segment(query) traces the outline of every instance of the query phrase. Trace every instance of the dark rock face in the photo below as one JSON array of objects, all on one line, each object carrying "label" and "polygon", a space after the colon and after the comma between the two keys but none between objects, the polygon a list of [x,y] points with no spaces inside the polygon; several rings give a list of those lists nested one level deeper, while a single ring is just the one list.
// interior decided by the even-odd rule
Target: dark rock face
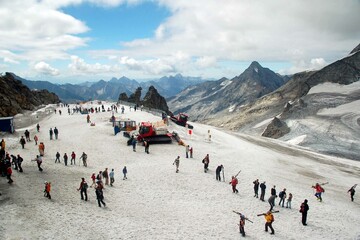
[{"label": "dark rock face", "polygon": [[167,112],[165,113],[169,113],[169,109],[166,101],[164,97],[159,94],[157,90],[154,86],[150,86],[147,93],[146,94],[142,101],[141,102],[140,96],[141,98],[141,92],[142,88],[140,87],[134,92],[136,93],[131,94],[129,98],[127,97],[126,93],[121,93],[119,97],[119,101],[124,101],[136,104],[139,106],[143,105],[145,107],[154,109],[158,109]]},{"label": "dark rock face", "polygon": [[150,86],[148,91],[145,96],[142,102],[142,104],[144,107],[153,108],[159,109],[164,111],[168,113],[169,111],[169,109],[166,101],[164,97],[161,96],[155,88],[156,87]]},{"label": "dark rock face", "polygon": [[262,136],[267,137],[274,138],[276,139],[281,137],[290,132],[290,128],[286,125],[287,124],[276,117],[271,121],[271,122],[266,128],[262,135]]},{"label": "dark rock face", "polygon": [[32,111],[37,107],[41,105],[51,104],[55,104],[60,102],[58,96],[45,90],[37,91],[32,91],[18,80],[15,80],[12,74],[7,73],[3,76],[0,76],[0,116],[2,117],[13,116],[23,111],[21,110],[28,110]]}]

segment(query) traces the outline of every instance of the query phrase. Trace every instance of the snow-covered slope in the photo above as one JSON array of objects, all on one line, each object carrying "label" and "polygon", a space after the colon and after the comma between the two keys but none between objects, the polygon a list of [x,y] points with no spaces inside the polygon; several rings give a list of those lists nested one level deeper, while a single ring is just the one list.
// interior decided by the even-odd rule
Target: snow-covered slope
[{"label": "snow-covered slope", "polygon": [[[255,223],[247,222],[245,228],[247,239],[329,239],[359,239],[360,202],[357,195],[352,203],[346,190],[359,181],[360,173],[360,162],[324,156],[271,139],[262,139],[245,135],[236,135],[220,131],[213,127],[194,123],[193,135],[189,136],[186,129],[171,123],[168,130],[178,132],[185,143],[194,148],[194,158],[185,159],[185,148],[177,143],[150,145],[150,154],[145,154],[143,146],[137,145],[137,153],[125,144],[127,139],[120,134],[115,136],[110,122],[111,112],[91,114],[91,120],[96,126],[86,124],[86,115],[77,114],[67,115],[67,108],[62,108],[63,115],[53,114],[49,117],[40,121],[41,131],[38,135],[40,140],[45,143],[44,172],[38,172],[35,162],[30,161],[38,152],[34,142],[27,143],[24,151],[18,144],[19,137],[27,128],[34,137],[36,121],[31,122],[31,126],[17,130],[17,135],[3,135],[9,154],[21,154],[25,160],[23,164],[24,173],[14,172],[12,186],[3,177],[0,182],[1,202],[0,239],[239,239],[238,225],[239,217],[232,210],[240,211]],[[281,208],[277,204],[274,225],[275,237],[264,231],[264,218],[255,215],[269,210],[269,204],[253,197],[253,180],[258,179],[267,183],[266,200],[269,196],[270,188],[275,184],[278,192],[285,188],[294,195],[291,209]],[[89,182],[92,173],[97,173],[106,168],[115,169],[115,180],[114,187],[106,186],[104,192],[106,208],[99,208],[96,202],[94,189],[88,188],[89,202],[80,201],[80,194],[77,189],[83,176]],[[84,150],[88,155],[88,167],[69,165],[54,163],[56,151],[69,154],[74,150],[79,157]],[[123,117],[138,121],[159,121],[160,117],[147,112],[131,111],[127,107]],[[316,201],[311,186],[317,182],[328,182],[322,203]],[[298,210],[301,203],[305,199],[309,200],[308,226],[304,227],[301,223],[301,216]],[[238,194],[233,194],[228,183],[232,175],[236,174],[240,169]],[[215,168],[221,164],[225,167],[225,182],[216,182],[215,177]],[[52,200],[43,197],[44,181],[50,181],[52,185]],[[210,157],[210,172],[204,173],[201,160],[208,153]],[[59,139],[50,141],[48,131],[50,127],[59,129]],[[175,173],[175,168],[172,164],[177,155],[181,156],[179,173]],[[123,181],[121,171],[125,164],[128,169],[128,179]],[[211,134],[211,141],[207,141],[209,129]]]}]

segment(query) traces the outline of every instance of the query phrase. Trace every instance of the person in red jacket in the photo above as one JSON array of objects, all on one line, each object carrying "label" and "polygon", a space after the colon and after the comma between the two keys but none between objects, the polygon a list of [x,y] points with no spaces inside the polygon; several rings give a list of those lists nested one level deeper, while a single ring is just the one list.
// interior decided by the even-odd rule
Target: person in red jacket
[{"label": "person in red jacket", "polygon": [[50,199],[51,199],[50,190],[51,192],[51,183],[46,181],[45,182],[44,197],[46,197]]},{"label": "person in red jacket", "polygon": [[12,169],[10,165],[7,169],[6,174],[7,172],[7,176],[8,182],[10,185],[13,181],[11,178],[12,173]]},{"label": "person in red jacket", "polygon": [[76,165],[75,161],[76,155],[74,151],[71,153],[71,166],[73,163],[74,160],[74,165]]},{"label": "person in red jacket", "polygon": [[232,178],[231,182],[228,183],[232,185],[233,194],[234,193],[238,193],[238,189],[237,191],[236,186],[238,183],[238,179],[234,176],[232,176]]},{"label": "person in red jacket", "polygon": [[321,196],[324,191],[324,190],[320,184],[318,183],[317,182],[315,186],[312,186],[312,188],[314,188],[316,192],[315,195],[320,202],[322,202],[322,198]]}]

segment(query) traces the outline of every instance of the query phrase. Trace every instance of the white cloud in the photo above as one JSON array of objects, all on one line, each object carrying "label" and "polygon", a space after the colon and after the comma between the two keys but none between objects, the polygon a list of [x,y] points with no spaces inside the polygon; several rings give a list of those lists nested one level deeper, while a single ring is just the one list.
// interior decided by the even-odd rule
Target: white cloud
[{"label": "white cloud", "polygon": [[302,60],[294,61],[291,68],[287,69],[282,69],[278,72],[283,75],[289,74],[293,74],[299,72],[305,71],[309,71],[318,70],[324,67],[328,64],[323,58],[315,58],[308,61]]},{"label": "white cloud", "polygon": [[201,68],[213,67],[216,66],[216,58],[211,56],[203,56],[205,57],[198,58],[195,63],[197,63],[195,64]]},{"label": "white cloud", "polygon": [[92,64],[86,63],[85,60],[77,56],[71,56],[71,62],[68,66],[68,67],[73,73],[80,74],[102,74],[106,73],[119,71],[118,67],[116,65],[114,66],[106,65],[98,63]]},{"label": "white cloud", "polygon": [[132,70],[136,70],[141,71],[147,74],[153,74],[157,75],[161,74],[174,73],[175,71],[175,67],[167,62],[164,61],[160,59],[155,59],[139,61],[132,58],[126,57],[121,57],[120,59],[120,63],[124,65],[127,69]]},{"label": "white cloud", "polygon": [[47,63],[43,62],[37,62],[39,63],[35,64],[34,68],[36,72],[46,75],[56,76],[60,74],[59,70],[52,67]]}]

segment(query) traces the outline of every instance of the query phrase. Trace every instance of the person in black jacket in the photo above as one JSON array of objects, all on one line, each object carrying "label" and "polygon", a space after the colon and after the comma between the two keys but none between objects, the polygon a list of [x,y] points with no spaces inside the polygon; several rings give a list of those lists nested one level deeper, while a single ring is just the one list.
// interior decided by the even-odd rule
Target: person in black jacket
[{"label": "person in black jacket", "polygon": [[264,200],[266,187],[266,183],[264,180],[264,182],[260,184],[261,193],[260,198],[261,201],[266,201]]},{"label": "person in black jacket", "polygon": [[258,198],[258,194],[259,184],[259,179],[257,179],[253,182],[254,186],[254,193],[255,193],[254,197]]},{"label": "person in black jacket", "polygon": [[221,181],[221,177],[220,174],[223,168],[223,165],[219,165],[216,169],[216,180]]},{"label": "person in black jacket", "polygon": [[308,201],[306,198],[302,204],[301,204],[299,212],[303,213],[302,214],[302,223],[305,227],[307,225],[306,220],[307,222],[307,213],[309,209],[309,207],[307,203],[308,203]]}]

